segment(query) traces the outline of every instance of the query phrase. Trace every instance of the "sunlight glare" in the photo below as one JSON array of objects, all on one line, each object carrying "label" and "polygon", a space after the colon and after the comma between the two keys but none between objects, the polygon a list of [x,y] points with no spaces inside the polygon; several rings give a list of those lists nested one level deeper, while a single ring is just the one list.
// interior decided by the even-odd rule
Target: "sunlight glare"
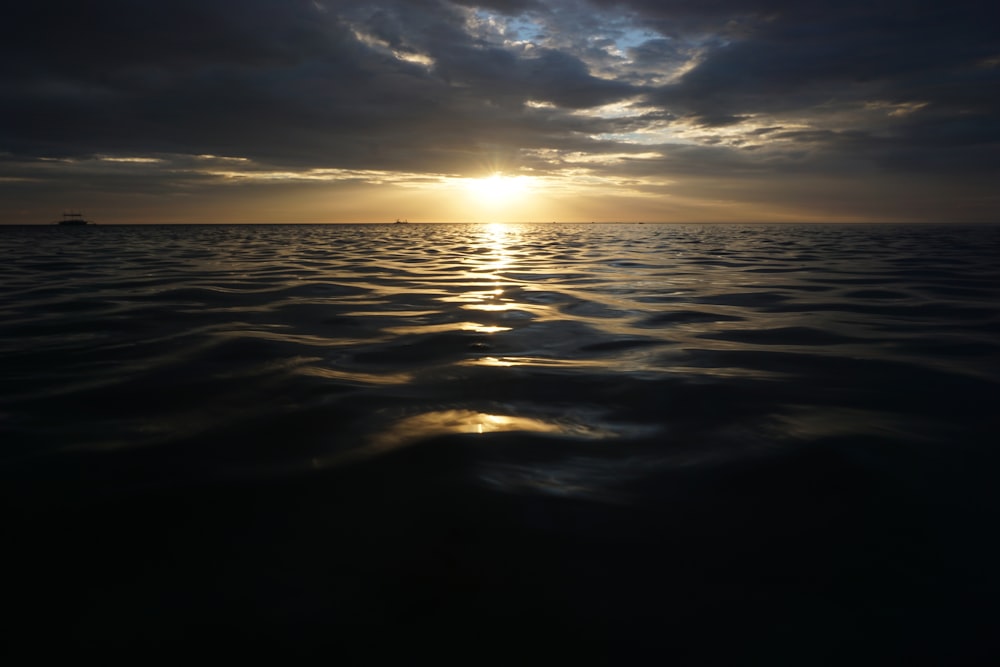
[{"label": "sunlight glare", "polygon": [[490,204],[501,204],[515,201],[529,193],[532,179],[525,176],[507,176],[498,171],[489,176],[481,178],[467,179],[466,187],[478,200]]}]

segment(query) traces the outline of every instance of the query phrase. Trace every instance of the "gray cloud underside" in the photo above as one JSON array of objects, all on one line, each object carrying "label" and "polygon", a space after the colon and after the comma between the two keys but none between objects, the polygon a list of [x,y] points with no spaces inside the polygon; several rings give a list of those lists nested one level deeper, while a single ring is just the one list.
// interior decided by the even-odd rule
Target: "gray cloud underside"
[{"label": "gray cloud underside", "polygon": [[[321,2],[293,0],[178,0],[168,3],[108,0],[56,2],[22,3],[7,11],[0,35],[0,179],[50,179],[65,162],[38,162],[39,157],[86,160],[98,155],[157,156],[163,161],[130,176],[151,187],[158,177],[202,179],[183,156],[207,154],[248,158],[257,168],[307,169],[330,168],[459,174],[475,174],[491,156],[512,168],[532,168],[538,174],[567,168],[567,155],[643,154],[643,159],[588,162],[585,169],[630,177],[723,175],[753,179],[770,174],[908,173],[958,182],[992,176],[1000,169],[1000,53],[996,10],[984,2],[917,3],[851,0],[815,3],[731,0],[536,0]],[[614,102],[624,106],[617,114],[596,111]]]}]

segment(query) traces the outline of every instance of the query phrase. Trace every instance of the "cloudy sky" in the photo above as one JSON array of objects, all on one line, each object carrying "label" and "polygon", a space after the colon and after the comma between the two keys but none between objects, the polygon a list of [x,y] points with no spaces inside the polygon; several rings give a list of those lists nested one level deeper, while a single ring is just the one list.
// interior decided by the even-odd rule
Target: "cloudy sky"
[{"label": "cloudy sky", "polygon": [[72,207],[102,222],[286,222],[518,220],[771,221],[1000,221],[1000,8],[985,0],[376,0],[361,2],[333,0],[111,0],[18,2],[5,9],[0,41],[0,223],[50,222]]}]

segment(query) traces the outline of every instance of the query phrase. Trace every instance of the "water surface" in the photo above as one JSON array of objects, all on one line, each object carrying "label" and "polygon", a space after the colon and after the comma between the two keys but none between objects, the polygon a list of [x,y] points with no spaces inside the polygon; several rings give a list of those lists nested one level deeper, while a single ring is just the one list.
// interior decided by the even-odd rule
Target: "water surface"
[{"label": "water surface", "polygon": [[695,665],[711,658],[840,664],[862,652],[873,660],[923,658],[947,664],[993,655],[997,614],[995,448],[1000,357],[1000,229],[986,226],[828,225],[407,225],[0,228],[0,478],[25,584],[15,597],[28,629],[101,649],[210,641],[233,649],[264,645],[283,651],[487,650],[475,663],[538,644],[540,651],[614,661],[650,656]]}]

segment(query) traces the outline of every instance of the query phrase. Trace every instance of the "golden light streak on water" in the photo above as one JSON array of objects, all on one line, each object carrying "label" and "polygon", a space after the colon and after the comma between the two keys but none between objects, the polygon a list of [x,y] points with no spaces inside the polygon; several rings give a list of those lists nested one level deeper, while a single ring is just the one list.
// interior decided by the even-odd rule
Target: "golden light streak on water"
[{"label": "golden light streak on water", "polygon": [[481,434],[513,431],[565,435],[590,439],[602,439],[616,436],[615,432],[570,421],[549,421],[527,416],[488,413],[461,409],[428,412],[401,419],[372,437],[371,446],[378,451],[390,449],[433,437],[455,434]]}]

